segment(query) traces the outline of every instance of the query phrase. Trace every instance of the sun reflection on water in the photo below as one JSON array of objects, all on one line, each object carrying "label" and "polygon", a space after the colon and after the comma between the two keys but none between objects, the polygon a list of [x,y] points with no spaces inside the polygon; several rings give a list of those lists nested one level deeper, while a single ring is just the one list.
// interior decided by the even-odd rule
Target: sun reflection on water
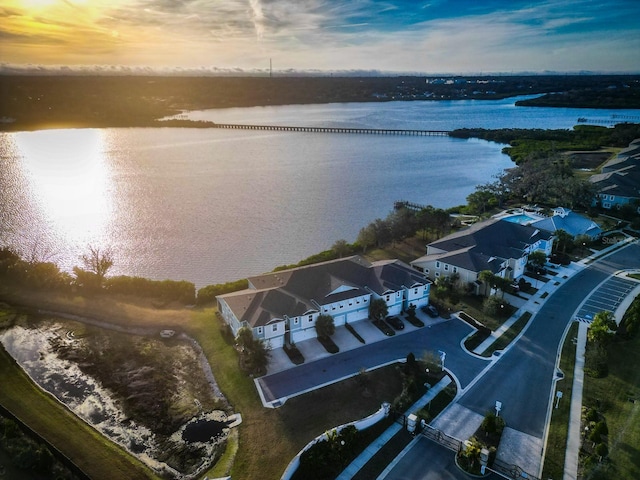
[{"label": "sun reflection on water", "polygon": [[104,239],[112,208],[112,182],[110,168],[105,157],[104,136],[101,131],[93,129],[69,129],[19,133],[15,135],[15,140],[25,171],[30,179],[32,191],[53,235],[79,246],[100,243]]}]

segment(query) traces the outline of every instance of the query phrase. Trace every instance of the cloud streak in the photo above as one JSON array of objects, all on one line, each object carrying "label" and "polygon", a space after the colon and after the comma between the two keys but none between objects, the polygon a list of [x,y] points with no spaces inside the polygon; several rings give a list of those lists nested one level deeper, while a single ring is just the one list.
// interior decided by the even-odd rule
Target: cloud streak
[{"label": "cloud streak", "polygon": [[209,68],[261,70],[271,57],[279,68],[305,70],[366,70],[442,72],[569,70],[639,71],[640,67],[640,27],[632,20],[640,16],[640,2],[632,0],[594,2],[589,0],[552,0],[532,3],[524,0],[461,0],[455,3],[436,0],[421,3],[413,0],[199,0],[96,0],[84,3],[62,0],[47,7],[29,10],[18,0],[6,0],[0,10],[0,37],[3,43],[3,60],[12,63],[151,65],[157,67]]}]

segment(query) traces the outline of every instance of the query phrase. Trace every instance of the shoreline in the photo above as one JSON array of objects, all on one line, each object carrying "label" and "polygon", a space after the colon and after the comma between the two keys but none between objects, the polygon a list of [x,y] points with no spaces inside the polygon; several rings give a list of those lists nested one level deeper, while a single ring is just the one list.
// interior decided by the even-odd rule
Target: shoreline
[{"label": "shoreline", "polygon": [[[547,107],[565,107],[569,105],[574,108],[620,108],[620,97],[629,109],[640,86],[640,75],[549,76],[458,76],[451,78],[435,76],[363,77],[192,77],[98,76],[50,76],[0,75],[0,132],[11,132],[58,128],[157,127],[157,120],[187,111],[224,108],[241,108],[294,105],[317,105],[335,103],[377,103],[400,101],[498,100],[511,97],[536,95],[547,98],[550,92],[587,91],[587,96],[547,100]],[[632,86],[629,90],[620,88],[615,102],[607,100],[611,84]]]}]

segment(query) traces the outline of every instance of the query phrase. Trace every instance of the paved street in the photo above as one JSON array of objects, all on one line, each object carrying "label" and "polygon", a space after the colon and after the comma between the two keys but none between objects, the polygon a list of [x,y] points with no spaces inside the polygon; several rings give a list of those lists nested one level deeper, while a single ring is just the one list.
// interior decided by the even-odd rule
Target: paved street
[{"label": "paved street", "polygon": [[[530,473],[537,475],[542,461],[547,412],[552,401],[554,381],[557,377],[555,367],[560,343],[567,325],[572,321],[578,308],[586,296],[612,274],[621,269],[630,268],[640,268],[640,245],[634,243],[589,266],[559,286],[556,292],[548,297],[522,337],[496,361],[492,368],[487,371],[478,382],[466,390],[456,406],[461,415],[467,410],[467,418],[480,418],[488,411],[494,410],[496,400],[501,401],[503,406],[500,413],[505,419],[511,435],[514,439],[509,449],[509,461],[517,464]],[[434,459],[427,450],[416,454],[410,468],[414,471],[430,470]],[[468,425],[456,427],[456,422],[447,422],[446,414],[436,420],[436,427],[459,439],[456,429],[470,429]],[[386,479],[412,478],[394,470]]]},{"label": "paved street", "polygon": [[[489,359],[480,358],[461,349],[461,342],[473,329],[465,323],[455,318],[418,329],[410,327],[403,333],[388,338],[376,336],[371,330],[367,332],[368,344],[255,379],[265,405],[276,407],[291,397],[356,374],[360,371],[405,358],[410,351],[419,356],[425,351],[446,351],[446,369],[455,376],[460,388],[458,401],[437,418],[433,425],[451,436],[464,440],[474,431],[488,411],[494,411],[496,399],[502,403],[501,415],[506,421],[505,439],[498,451],[498,458],[507,463],[515,464],[533,475],[538,475],[542,463],[547,416],[553,401],[554,383],[563,376],[556,368],[561,343],[568,326],[584,308],[601,309],[607,307],[614,310],[638,282],[611,276],[621,269],[640,268],[640,244],[632,243],[577,272],[561,269],[524,308],[536,314],[516,343]],[[426,440],[416,440],[385,473],[387,479],[410,479],[462,478],[453,463],[453,454]],[[346,336],[336,343],[348,341]]]}]

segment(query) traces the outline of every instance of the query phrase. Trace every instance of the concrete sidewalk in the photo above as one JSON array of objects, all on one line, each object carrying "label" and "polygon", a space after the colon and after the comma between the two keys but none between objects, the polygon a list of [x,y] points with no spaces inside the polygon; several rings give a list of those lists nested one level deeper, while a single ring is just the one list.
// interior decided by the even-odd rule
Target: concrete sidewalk
[{"label": "concrete sidewalk", "polygon": [[[342,473],[338,476],[336,480],[349,480],[396,434],[404,427],[398,423],[394,423],[373,442],[355,459],[350,463]],[[447,374],[443,379],[430,389],[404,413],[407,415],[414,413],[422,408],[447,386],[452,382],[451,378]]]},{"label": "concrete sidewalk", "polygon": [[[477,347],[472,352],[481,356],[494,342],[518,321],[525,312],[530,312],[533,316],[538,312],[550,294],[567,281],[575,274],[583,269],[585,265],[580,263],[572,263],[568,266],[555,266],[547,267],[549,271],[553,271],[555,275],[549,275],[549,279],[546,283],[538,280],[538,284],[542,283],[536,292],[525,301],[520,303],[519,309],[495,331],[491,332],[490,336]],[[529,281],[535,282],[535,279],[529,279]]]},{"label": "concrete sidewalk", "polygon": [[[581,445],[581,422],[582,404],[584,380],[584,372],[585,354],[587,339],[587,333],[589,325],[587,323],[579,322],[579,326],[576,349],[576,358],[569,419],[568,435],[564,466],[563,480],[577,480],[578,476],[578,465],[579,453]],[[617,322],[620,322],[625,312],[633,301],[640,293],[640,283],[620,304],[614,313]]]},{"label": "concrete sidewalk", "polygon": [[568,434],[564,466],[564,480],[577,480],[578,474],[578,466],[579,452],[581,444],[581,421],[584,373],[585,352],[587,340],[587,336],[588,324],[579,321],[579,327],[577,339],[576,356],[570,408]]}]

